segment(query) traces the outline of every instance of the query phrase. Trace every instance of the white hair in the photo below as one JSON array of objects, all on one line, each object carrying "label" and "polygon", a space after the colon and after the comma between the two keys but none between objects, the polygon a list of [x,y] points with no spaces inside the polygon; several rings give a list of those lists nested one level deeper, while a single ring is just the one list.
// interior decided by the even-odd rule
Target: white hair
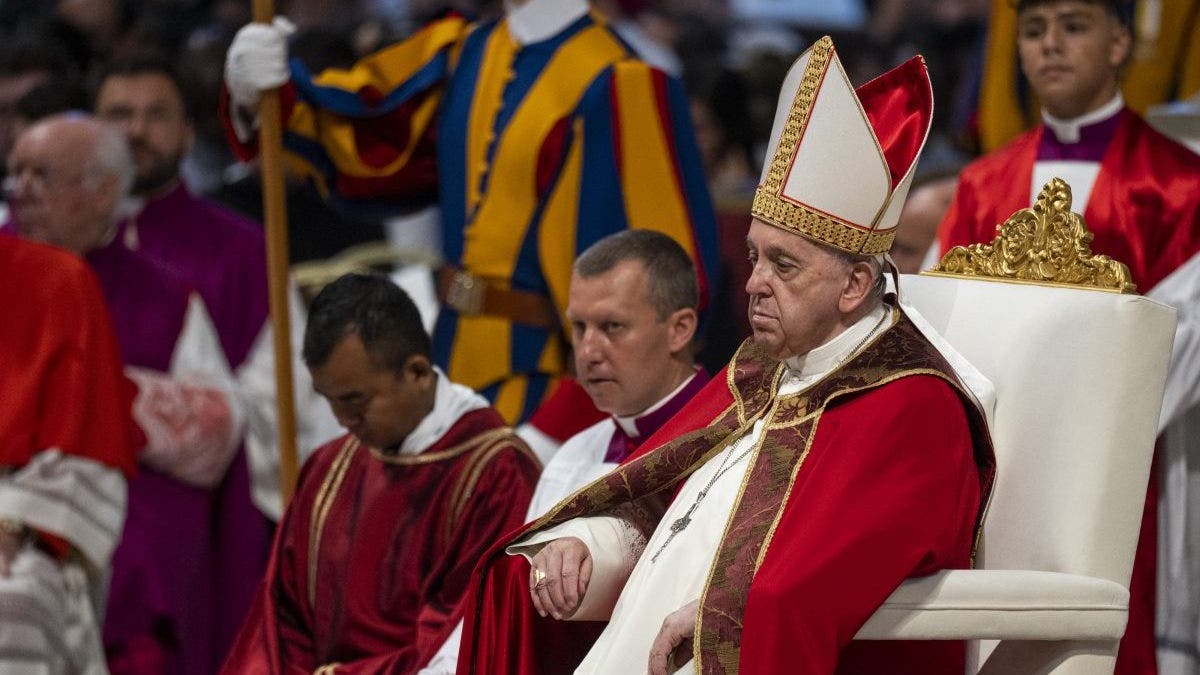
[{"label": "white hair", "polygon": [[124,135],[118,130],[108,125],[97,124],[97,132],[87,173],[91,181],[112,176],[118,178],[118,201],[126,199],[131,193],[136,173],[136,168],[132,154]]}]

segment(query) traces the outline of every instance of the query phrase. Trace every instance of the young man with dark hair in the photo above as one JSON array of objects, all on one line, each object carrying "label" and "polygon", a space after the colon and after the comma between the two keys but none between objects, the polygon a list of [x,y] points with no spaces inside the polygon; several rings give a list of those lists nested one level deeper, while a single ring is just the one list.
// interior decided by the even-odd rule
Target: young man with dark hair
[{"label": "young man with dark hair", "polygon": [[[1031,206],[1034,195],[1053,177],[1061,177],[1072,186],[1072,210],[1081,213],[1094,236],[1092,248],[1128,265],[1139,291],[1175,307],[1180,315],[1160,426],[1167,441],[1155,463],[1170,472],[1187,472],[1187,443],[1196,444],[1195,433],[1170,433],[1169,425],[1194,423],[1200,398],[1200,202],[1200,156],[1153,130],[1125,104],[1119,86],[1133,47],[1127,3],[1114,0],[1026,0],[1018,3],[1016,39],[1022,70],[1043,107],[1042,124],[1005,147],[972,163],[962,172],[953,203],[938,231],[942,253],[953,246],[993,240],[996,226],[1017,210]],[[1130,620],[1118,659],[1117,673],[1155,673],[1155,582],[1158,481],[1156,472],[1148,491],[1141,535],[1131,583]],[[1160,614],[1160,638],[1164,655],[1195,662],[1197,578],[1187,578],[1186,565],[1171,565],[1158,595],[1167,605]],[[1168,495],[1167,532],[1200,532],[1200,528],[1186,522],[1187,494]],[[1175,539],[1163,542],[1174,558],[1195,545]]]},{"label": "young man with dark hair", "polygon": [[318,449],[302,469],[296,493],[281,522],[267,576],[223,672],[414,673],[420,670],[448,637],[461,616],[461,604],[475,564],[493,540],[521,523],[540,470],[536,458],[484,399],[465,387],[451,382],[431,361],[431,349],[416,307],[404,292],[382,276],[346,275],[329,285],[314,299],[302,350],[316,389],[327,400],[339,422],[350,432]]}]

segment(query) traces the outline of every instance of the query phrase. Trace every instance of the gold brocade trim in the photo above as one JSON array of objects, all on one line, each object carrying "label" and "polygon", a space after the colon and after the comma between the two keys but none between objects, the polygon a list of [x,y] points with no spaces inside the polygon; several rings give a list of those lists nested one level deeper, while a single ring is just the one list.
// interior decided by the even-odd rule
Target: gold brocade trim
[{"label": "gold brocade trim", "polygon": [[1120,293],[1135,293],[1136,289],[1127,266],[1104,255],[1093,255],[1090,246],[1093,236],[1080,215],[1071,211],[1072,196],[1070,186],[1060,178],[1054,178],[1041,189],[1033,208],[1019,210],[999,226],[996,238],[990,243],[979,243],[951,248],[938,264],[924,274],[1026,283],[1054,286],[1081,287]]},{"label": "gold brocade trim", "polygon": [[[994,463],[984,418],[943,357],[897,309],[895,313],[901,318],[850,358],[833,377],[824,377],[795,394],[780,396],[773,385],[771,393],[776,397],[765,416],[766,429],[756,445],[754,458],[748,466],[722,536],[722,543],[708,572],[694,628],[697,672],[712,673],[737,672],[741,643],[742,620],[751,583],[764,562],[801,469],[805,466],[824,411],[846,397],[914,375],[933,375],[950,384],[964,405],[981,482],[981,504],[975,520],[975,545],[991,497]],[[765,354],[748,351],[743,356],[760,360],[760,370],[773,361]],[[740,372],[755,373],[755,365],[734,363]],[[902,362],[898,358],[913,363],[913,367],[894,367]],[[766,521],[761,527],[754,522],[761,519]]]},{"label": "gold brocade trim", "polygon": [[359,445],[358,439],[350,435],[343,445],[326,475],[313,504],[309,536],[308,560],[307,594],[310,607],[315,604],[315,592],[321,540],[325,523],[330,509],[340,487],[355,451]]},{"label": "gold brocade trim", "polygon": [[[749,455],[749,459],[735,498],[732,509],[723,529],[720,542],[727,541],[730,530],[734,522],[734,513],[748,486],[755,467],[758,461],[762,447],[768,437],[764,430]],[[704,608],[709,590],[713,585],[713,580],[719,556],[715,556],[710,565],[697,607]],[[698,639],[693,639],[693,660],[698,667],[703,663],[702,652],[703,642]],[[693,632],[693,636],[700,636],[705,612],[697,611]],[[718,644],[718,660],[725,664],[730,654]],[[768,421],[774,414],[778,406],[778,398],[763,416]],[[732,653],[735,672],[739,653]],[[780,381],[776,379],[771,387],[774,394]],[[732,451],[733,446],[726,446]],[[742,621],[737,620],[739,627]]]},{"label": "gold brocade trim", "polygon": [[776,198],[780,194],[800,141],[807,126],[815,101],[816,95],[833,54],[833,43],[830,37],[824,36],[811,46],[811,52],[786,121],[782,129],[778,143],[765,179],[759,189]]},{"label": "gold brocade trim", "polygon": [[491,432],[481,435],[478,445],[483,447],[467,460],[467,465],[464,469],[465,478],[461,478],[454,487],[449,501],[449,517],[444,520],[444,541],[449,541],[473,493],[480,476],[495,456],[510,448],[531,458],[540,467],[540,462],[524,442],[507,428],[508,432],[505,437],[488,439],[487,436],[495,436]]},{"label": "gold brocade trim", "polygon": [[809,454],[819,426],[820,418],[823,414],[827,406],[823,405],[810,415],[803,418],[805,421],[812,420],[812,425],[807,437],[804,447],[789,477],[788,484],[783,497],[782,503],[785,507],[778,510],[765,536],[754,565],[754,572],[757,573],[764,560],[794,487],[795,481]]},{"label": "gold brocade trim", "polygon": [[445,450],[434,452],[425,452],[417,454],[387,454],[375,448],[368,447],[369,451],[374,458],[384,463],[395,465],[421,465],[450,459],[462,454],[482,444],[488,443],[503,437],[515,437],[512,427],[501,427],[479,435]]},{"label": "gold brocade trim", "polygon": [[[738,378],[741,374],[736,364],[748,359],[751,350],[755,348],[752,338],[747,338],[739,347],[730,361],[731,367],[727,368],[726,383],[734,401],[731,406],[736,408],[739,425],[745,425],[749,417],[747,413],[747,402],[743,397],[741,390],[737,383]],[[777,389],[786,369],[781,361],[775,368],[767,385],[767,390],[773,392]],[[768,406],[759,404],[753,417],[757,419]],[[765,401],[770,401],[771,397],[761,396]],[[722,419],[722,415],[713,419]],[[751,403],[759,403],[757,400]]]}]

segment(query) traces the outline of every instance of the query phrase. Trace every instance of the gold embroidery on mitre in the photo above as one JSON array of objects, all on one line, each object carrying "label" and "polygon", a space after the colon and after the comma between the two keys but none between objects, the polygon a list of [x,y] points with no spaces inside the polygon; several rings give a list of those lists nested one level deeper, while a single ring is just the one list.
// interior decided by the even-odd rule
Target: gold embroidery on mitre
[{"label": "gold embroidery on mitre", "polygon": [[871,232],[782,197],[785,181],[806,128],[823,78],[829,67],[833,53],[833,41],[827,36],[817,41],[811,48],[810,55],[776,147],[764,181],[756,190],[751,209],[752,216],[770,224],[852,253],[871,255],[888,251],[894,238],[894,230]]},{"label": "gold embroidery on mitre", "polygon": [[1055,286],[1083,287],[1121,293],[1135,293],[1136,289],[1127,266],[1105,255],[1093,255],[1090,246],[1093,236],[1080,215],[1071,212],[1071,187],[1060,178],[1054,178],[1042,188],[1033,207],[1016,212],[999,226],[996,238],[990,243],[979,243],[951,248],[938,264],[925,273],[936,276],[958,276]]}]

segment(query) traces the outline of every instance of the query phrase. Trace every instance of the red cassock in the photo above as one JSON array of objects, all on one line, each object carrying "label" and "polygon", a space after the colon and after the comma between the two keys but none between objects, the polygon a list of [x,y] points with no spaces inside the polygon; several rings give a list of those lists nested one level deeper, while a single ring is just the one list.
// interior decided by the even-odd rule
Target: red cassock
[{"label": "red cassock", "polygon": [[97,280],[83,261],[65,251],[0,234],[0,306],[5,314],[0,332],[0,465],[15,469],[25,465],[39,452],[56,447],[65,453],[91,459],[131,474],[134,468],[134,429],[129,412],[134,386],[124,378],[116,338]]},{"label": "red cassock", "polygon": [[477,560],[499,535],[521,524],[540,471],[536,459],[492,408],[484,408],[463,415],[441,439],[418,455],[381,455],[347,435],[318,449],[302,470],[298,489],[279,528],[267,575],[223,673],[311,673],[324,666],[327,673],[413,673],[420,669],[445,641],[461,616],[461,603]]},{"label": "red cassock", "polygon": [[[809,430],[808,445],[786,448],[791,430],[804,428],[810,418],[798,414],[786,429],[768,431],[739,503],[735,506],[701,606],[698,633],[701,672],[729,672],[733,663],[741,673],[962,673],[965,648],[961,642],[854,642],[856,631],[902,580],[945,568],[968,568],[984,501],[992,480],[992,457],[981,415],[963,400],[956,382],[924,372],[949,369],[943,364],[869,385],[865,391],[829,398]],[[528,593],[529,565],[521,556],[505,556],[502,548],[530,531],[606,508],[599,502],[578,509],[578,500],[617,490],[627,478],[636,494],[645,473],[674,472],[674,481],[648,482],[673,488],[708,456],[712,438],[729,440],[721,425],[741,428],[759,404],[772,406],[770,377],[745,388],[744,347],[729,368],[714,378],[694,400],[613,474],[626,473],[611,483],[607,476],[492,550],[479,571],[467,609],[458,673],[569,673],[576,667],[603,625],[543,620],[532,611]],[[841,384],[863,383],[860,356],[835,372]],[[756,515],[765,507],[781,514],[770,532]],[[777,448],[796,453],[799,468],[789,471]],[[660,454],[659,466],[639,470]],[[772,410],[772,428],[785,412]],[[757,403],[744,395],[760,387]],[[754,567],[761,547],[768,547],[760,565]],[[690,444],[699,446],[696,452],[676,452]],[[889,356],[875,349],[875,364]],[[892,344],[890,356],[903,352]]]},{"label": "red cassock", "polygon": [[[1200,251],[1200,156],[1153,130],[1134,112],[1125,108],[1118,128],[1104,155],[1083,216],[1093,236],[1092,253],[1107,255],[1127,265],[1139,292],[1146,293]],[[952,246],[993,241],[997,226],[1018,210],[1029,207],[1033,170],[1044,126],[1025,133],[1008,146],[973,162],[962,172],[953,202],[937,234],[943,255]],[[1149,483],[1131,583],[1129,624],[1119,652],[1117,675],[1157,673],[1154,638],[1158,481],[1151,479]],[[1157,461],[1151,475],[1157,476]]]},{"label": "red cassock", "polygon": [[[1200,157],[1149,127],[1139,116],[1127,109],[1122,111],[1120,124],[1104,156],[1083,216],[1093,235],[1092,252],[1109,256],[1128,265],[1139,292],[1145,293],[1200,250]],[[1029,207],[1033,171],[1043,127],[1037,127],[1003,149],[976,160],[962,172],[953,203],[940,226],[938,238],[943,253],[952,246],[993,241],[997,226],[1018,210]]]}]

